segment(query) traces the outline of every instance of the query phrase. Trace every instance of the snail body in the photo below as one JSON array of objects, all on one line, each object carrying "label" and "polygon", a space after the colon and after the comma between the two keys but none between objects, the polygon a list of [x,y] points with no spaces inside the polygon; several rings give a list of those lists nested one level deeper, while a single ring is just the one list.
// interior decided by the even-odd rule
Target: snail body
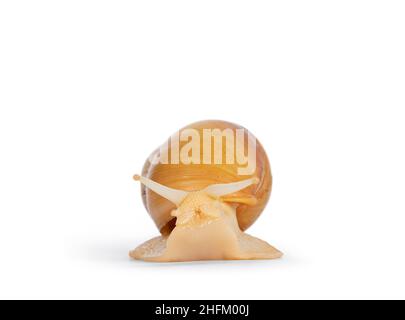
[{"label": "snail body", "polygon": [[243,127],[225,121],[202,121],[183,128],[152,154],[146,162],[141,175],[133,177],[142,183],[142,199],[147,210],[162,235],[148,241],[129,253],[133,259],[159,262],[209,260],[275,259],[282,256],[281,252],[263,241],[244,233],[257,219],[263,211],[270,197],[272,184],[272,176],[268,158],[262,145]]}]

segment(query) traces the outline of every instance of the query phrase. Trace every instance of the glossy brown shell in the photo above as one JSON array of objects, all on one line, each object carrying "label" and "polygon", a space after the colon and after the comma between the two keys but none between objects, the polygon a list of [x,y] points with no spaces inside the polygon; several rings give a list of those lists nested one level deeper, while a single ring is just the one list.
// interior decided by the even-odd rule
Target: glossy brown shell
[{"label": "glossy brown shell", "polygon": [[[239,176],[237,173],[238,165],[210,165],[200,164],[196,165],[172,164],[153,164],[147,159],[143,169],[142,175],[157,182],[172,188],[188,191],[195,191],[200,190],[212,184],[235,182],[249,178],[249,176]],[[256,171],[252,176],[256,176],[260,179],[260,183],[237,193],[238,196],[253,196],[257,198],[257,204],[250,206],[239,204],[237,208],[237,217],[240,228],[244,231],[252,225],[260,215],[264,209],[270,197],[272,184],[272,178],[269,160],[261,144],[257,140]],[[169,234],[175,225],[175,220],[171,215],[171,211],[176,208],[172,203],[158,195],[149,189],[142,186],[142,196],[144,204],[151,217],[162,234]],[[228,122],[212,120],[194,123],[182,129],[187,129],[192,128],[198,130],[202,136],[202,129],[243,129],[243,127]],[[245,133],[245,146],[247,151],[247,141],[248,135]],[[161,151],[159,147],[153,154],[157,154]],[[181,148],[186,142],[179,144]]]}]

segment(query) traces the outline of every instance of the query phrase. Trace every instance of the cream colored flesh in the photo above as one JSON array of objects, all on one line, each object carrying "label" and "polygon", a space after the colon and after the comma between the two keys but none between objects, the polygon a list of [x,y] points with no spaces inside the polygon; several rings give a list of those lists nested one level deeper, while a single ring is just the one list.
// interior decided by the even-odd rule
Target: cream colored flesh
[{"label": "cream colored flesh", "polygon": [[177,219],[176,226],[168,237],[157,237],[143,244],[130,253],[131,257],[138,260],[157,262],[174,262],[208,260],[233,260],[274,259],[282,257],[282,253],[265,242],[242,232],[237,224],[236,211],[234,207],[202,191],[188,194],[184,200],[172,214]]}]

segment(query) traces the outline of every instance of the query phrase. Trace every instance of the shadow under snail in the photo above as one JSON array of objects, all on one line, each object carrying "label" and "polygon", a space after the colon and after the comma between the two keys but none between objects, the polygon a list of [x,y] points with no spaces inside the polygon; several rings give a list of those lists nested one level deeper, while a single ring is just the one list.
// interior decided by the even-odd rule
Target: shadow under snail
[{"label": "shadow under snail", "polygon": [[[162,235],[146,242],[130,252],[130,257],[139,260],[155,262],[172,262],[210,260],[239,260],[272,259],[280,258],[282,253],[264,241],[244,233],[257,219],[267,204],[271,194],[272,178],[269,160],[263,147],[250,132],[238,125],[223,121],[202,121],[190,125],[180,130],[177,136],[178,142],[173,136],[152,154],[146,162],[141,175],[135,175],[134,179],[142,184],[142,198],[146,208]],[[234,158],[242,159],[246,152],[253,144],[254,148],[252,170],[246,175],[241,175],[241,166]],[[180,161],[177,154],[179,152],[185,154],[195,153],[189,161]],[[209,146],[200,147],[201,141],[206,142],[202,137],[208,134]],[[199,143],[190,147],[192,137]],[[229,158],[229,152],[235,152],[234,156]],[[230,139],[223,143],[223,138]],[[203,153],[209,151],[209,156]]]}]

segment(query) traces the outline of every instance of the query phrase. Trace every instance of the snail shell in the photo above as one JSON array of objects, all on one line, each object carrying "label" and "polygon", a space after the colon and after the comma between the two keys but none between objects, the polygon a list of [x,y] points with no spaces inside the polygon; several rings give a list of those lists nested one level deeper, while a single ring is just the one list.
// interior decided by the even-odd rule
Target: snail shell
[{"label": "snail shell", "polygon": [[[257,177],[260,182],[232,195],[228,202],[234,202],[236,206],[236,214],[239,228],[243,231],[249,228],[257,219],[263,211],[270,197],[272,185],[272,178],[269,160],[261,144],[256,140],[256,169],[254,173],[249,176],[241,177],[238,173],[239,163],[218,165],[200,164],[169,164],[153,163],[149,160],[146,161],[142,172],[142,176],[171,188],[187,191],[194,191],[201,190],[212,184],[217,184],[237,182],[250,177]],[[143,202],[146,208],[162,235],[169,235],[174,228],[177,220],[170,214],[175,208],[174,204],[146,187],[142,185],[142,194]],[[182,129],[196,129],[202,137],[204,129],[218,129],[222,130],[229,129],[235,130],[244,128],[238,125],[228,122],[211,120],[194,123]],[[149,158],[150,159],[160,155],[164,151],[171,151],[171,144],[166,144],[162,147],[157,149]],[[244,151],[248,148],[249,139],[256,139],[246,131],[245,129],[244,145]],[[180,142],[180,150],[187,142],[183,142]],[[250,199],[255,199],[254,203],[246,204]],[[223,157],[225,157],[226,150],[223,148]],[[235,143],[239,143],[237,139]]]}]

